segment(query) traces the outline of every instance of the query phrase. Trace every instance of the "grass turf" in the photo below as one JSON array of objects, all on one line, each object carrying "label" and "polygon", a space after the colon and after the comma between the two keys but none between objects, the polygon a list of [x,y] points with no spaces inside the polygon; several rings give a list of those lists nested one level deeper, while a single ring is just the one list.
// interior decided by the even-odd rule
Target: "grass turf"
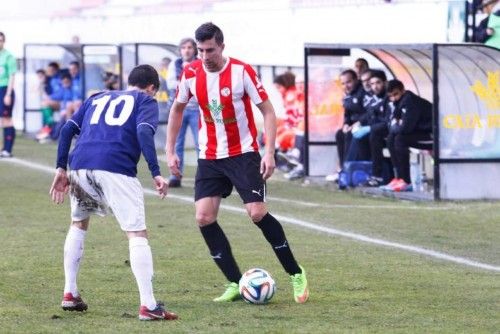
[{"label": "grass turf", "polygon": [[[65,312],[60,309],[63,284],[62,249],[69,221],[69,204],[58,206],[50,203],[48,191],[52,178],[51,174],[0,161],[0,333],[115,333],[145,333],[161,331],[176,333],[255,333],[405,332],[410,333],[447,332],[496,332],[500,326],[500,282],[498,273],[468,267],[394,249],[359,242],[285,224],[284,228],[298,260],[307,269],[311,292],[311,301],[304,305],[294,304],[289,280],[259,231],[244,215],[221,210],[219,220],[230,240],[241,270],[257,266],[270,270],[279,288],[270,304],[263,306],[250,305],[240,301],[229,304],[214,304],[211,300],[223,291],[224,278],[213,263],[194,221],[194,205],[172,198],[163,201],[146,195],[146,214],[155,265],[155,296],[180,315],[181,320],[173,322],[145,323],[137,320],[138,292],[128,261],[128,242],[113,217],[92,217],[79,278],[79,287],[90,310],[82,314]],[[398,242],[421,246],[498,266],[500,257],[500,204],[492,202],[411,204],[385,199],[366,198],[354,193],[342,193],[319,187],[302,187],[296,183],[279,182],[280,174],[269,182],[269,196],[319,203],[320,207],[309,207],[298,203],[270,202],[272,212],[322,225]],[[20,137],[15,148],[16,157],[50,166],[55,163],[55,145],[40,145]],[[141,162],[139,176],[144,187],[152,188],[146,165]],[[170,190],[174,194],[192,196],[192,187]],[[240,198],[233,195],[222,203],[242,207]],[[335,204],[370,205],[369,208],[340,208]],[[189,167],[185,174],[192,177],[193,169]],[[391,206],[387,210],[376,206]]]}]

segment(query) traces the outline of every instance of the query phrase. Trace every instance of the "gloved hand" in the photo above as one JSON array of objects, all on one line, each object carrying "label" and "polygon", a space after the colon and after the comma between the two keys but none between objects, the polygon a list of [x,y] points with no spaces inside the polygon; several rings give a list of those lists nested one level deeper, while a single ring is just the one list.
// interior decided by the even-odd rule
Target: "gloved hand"
[{"label": "gloved hand", "polygon": [[358,128],[357,131],[353,132],[353,137],[357,139],[363,138],[365,136],[370,132],[371,128],[370,126],[362,126]]}]

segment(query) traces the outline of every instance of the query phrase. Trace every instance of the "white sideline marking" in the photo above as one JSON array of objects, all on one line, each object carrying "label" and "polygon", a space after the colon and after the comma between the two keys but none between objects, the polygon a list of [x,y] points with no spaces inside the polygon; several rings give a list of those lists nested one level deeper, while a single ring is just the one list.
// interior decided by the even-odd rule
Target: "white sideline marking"
[{"label": "white sideline marking", "polygon": [[[379,205],[366,205],[360,204],[356,205],[348,204],[332,204],[303,201],[271,196],[266,195],[266,199],[271,201],[296,204],[308,207],[335,208],[345,208],[368,209],[385,209],[383,210],[391,209],[389,210],[396,209],[421,210],[455,210],[466,209],[461,206],[437,206],[433,207],[429,206],[418,206],[414,205],[410,206],[400,205],[401,206],[391,205],[387,205],[383,204]],[[182,183],[183,185],[187,184],[194,187],[193,178],[182,178]]]},{"label": "white sideline marking", "polygon": [[[299,226],[309,229],[333,235],[341,236],[347,238],[359,241],[393,248],[407,251],[411,253],[421,254],[431,257],[472,267],[479,268],[491,271],[500,272],[500,266],[493,265],[479,262],[465,258],[451,255],[444,253],[416,246],[403,244],[370,237],[364,235],[322,226],[305,221],[277,214],[273,215],[282,222]],[[55,173],[55,168],[51,168],[44,165],[15,158],[1,159],[3,161],[20,165],[33,169],[51,173]],[[229,205],[221,204],[221,208],[225,210],[242,214],[247,215],[246,210],[242,208]],[[193,203],[194,201],[193,197],[169,194],[167,197],[179,200],[186,202]],[[158,195],[154,190],[145,188],[144,193],[150,195]]]}]

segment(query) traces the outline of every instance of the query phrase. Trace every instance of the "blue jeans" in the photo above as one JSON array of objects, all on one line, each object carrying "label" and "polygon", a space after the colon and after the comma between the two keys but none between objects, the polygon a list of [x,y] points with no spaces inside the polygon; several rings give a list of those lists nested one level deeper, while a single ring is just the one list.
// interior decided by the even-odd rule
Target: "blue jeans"
[{"label": "blue jeans", "polygon": [[[176,141],[175,150],[180,160],[180,170],[182,174],[184,167],[184,153],[185,139],[188,127],[190,128],[193,135],[195,147],[198,152],[198,131],[199,115],[199,111],[196,107],[196,109],[185,109],[181,125]],[[171,178],[175,178],[175,176],[171,176]]]}]

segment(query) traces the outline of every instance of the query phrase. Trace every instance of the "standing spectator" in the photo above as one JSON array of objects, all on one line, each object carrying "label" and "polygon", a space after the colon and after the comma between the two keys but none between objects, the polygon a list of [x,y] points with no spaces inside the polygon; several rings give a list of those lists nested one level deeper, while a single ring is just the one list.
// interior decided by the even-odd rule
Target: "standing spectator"
[{"label": "standing spectator", "polygon": [[484,6],[482,10],[487,16],[482,20],[480,22],[476,28],[474,34],[475,39],[474,41],[498,48],[500,48],[500,3],[491,1],[489,5]]},{"label": "standing spectator", "polygon": [[[230,302],[240,298],[238,283],[242,275],[231,250],[230,244],[217,219],[221,199],[230,195],[234,186],[243,201],[249,217],[260,230],[273,249],[282,266],[289,275],[292,283],[294,298],[297,303],[305,303],[309,296],[306,271],[296,262],[280,222],[268,212],[265,201],[266,195],[266,180],[273,174],[275,166],[274,155],[275,150],[276,120],[274,109],[262,84],[251,66],[233,58],[224,56],[223,51],[225,47],[223,34],[220,28],[212,23],[206,23],[197,28],[195,33],[200,59],[190,64],[183,73],[171,111],[168,125],[166,150],[168,165],[172,174],[180,176],[179,161],[174,149],[175,139],[181,125],[183,108],[194,95],[197,99],[203,116],[200,120],[200,134],[198,167],[195,180],[195,198],[196,220],[214,261],[229,282],[225,292],[213,301],[218,302]],[[252,110],[251,101],[257,106],[263,115],[267,139],[264,154],[261,159],[257,139],[257,131]]]},{"label": "standing spectator", "polygon": [[[185,139],[188,127],[190,128],[194,139],[195,147],[198,147],[198,135],[199,113],[199,106],[197,100],[193,98],[189,102],[184,112],[180,130],[176,139],[176,143],[175,147],[176,153],[180,160],[180,176],[171,175],[169,179],[169,186],[174,188],[177,187],[181,187],[181,179],[184,168],[184,159]],[[191,38],[185,38],[180,41],[179,46],[181,57],[170,63],[168,74],[167,83],[172,101],[174,99],[175,93],[181,77],[182,72],[186,65],[195,60],[197,56],[197,51],[196,42]]]},{"label": "standing spectator", "polygon": [[298,95],[295,83],[295,75],[289,71],[277,76],[274,80],[275,86],[282,97],[285,111],[285,117],[278,121],[276,140],[276,146],[280,151],[285,152],[294,147],[295,130],[303,118],[303,116],[299,107]]},{"label": "standing spectator", "polygon": [[5,39],[5,34],[0,31],[0,111],[1,125],[3,129],[3,148],[0,153],[0,157],[3,158],[12,157],[12,150],[14,143],[16,134],[12,118],[13,107],[15,102],[15,94],[14,90],[15,78],[15,74],[17,70],[16,60],[12,54],[4,48]]},{"label": "standing spectator", "polygon": [[[72,223],[69,229],[64,246],[64,262],[65,284],[61,305],[64,310],[83,312],[89,307],[81,298],[77,285],[77,280],[84,248],[84,243],[92,214],[104,215],[113,212],[121,228],[128,238],[129,244],[130,265],[138,286],[140,299],[139,320],[177,320],[177,315],[166,310],[163,304],[156,301],[153,292],[153,261],[145,221],[143,188],[137,178],[137,165],[142,151],[147,162],[157,191],[162,199],[167,195],[167,185],[160,172],[154,145],[154,135],[158,122],[158,106],[153,97],[159,88],[159,79],[157,71],[149,65],[139,65],[132,70],[128,78],[128,91],[104,91],[91,96],[64,126],[58,148],[56,171],[50,192],[53,201],[57,204],[63,203],[66,192],[70,193]],[[74,148],[69,156],[72,139],[79,135]],[[67,175],[68,159],[71,172]]]},{"label": "standing spectator", "polygon": [[388,82],[387,94],[391,102],[393,102],[395,107],[392,119],[390,123],[389,134],[387,140],[392,162],[396,170],[396,176],[384,189],[395,191],[413,191],[410,178],[409,147],[413,147],[423,149],[432,149],[432,104],[428,101],[414,94],[413,92],[406,90],[402,82],[398,80],[392,80]]}]

